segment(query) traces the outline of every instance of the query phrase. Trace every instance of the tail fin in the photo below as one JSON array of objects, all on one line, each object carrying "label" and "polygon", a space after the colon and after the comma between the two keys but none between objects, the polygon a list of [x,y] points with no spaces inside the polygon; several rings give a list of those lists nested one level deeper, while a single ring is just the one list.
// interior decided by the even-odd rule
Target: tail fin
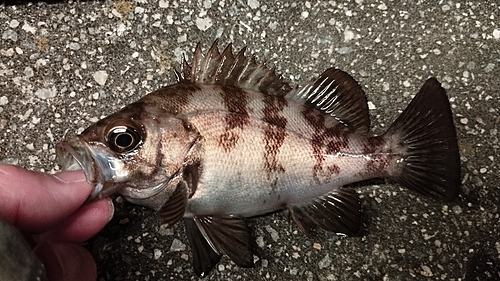
[{"label": "tail fin", "polygon": [[456,133],[449,101],[445,91],[435,78],[429,78],[408,106],[384,135],[398,142],[403,151],[398,168],[400,172],[396,175],[392,175],[397,182],[410,189],[431,197],[447,201],[453,200],[458,194],[460,190],[460,158],[458,149]]}]

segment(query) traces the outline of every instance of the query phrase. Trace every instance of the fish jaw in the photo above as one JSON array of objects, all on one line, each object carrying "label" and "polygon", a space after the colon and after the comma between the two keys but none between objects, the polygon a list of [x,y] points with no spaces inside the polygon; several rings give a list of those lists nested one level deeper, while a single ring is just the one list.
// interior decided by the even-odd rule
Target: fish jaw
[{"label": "fish jaw", "polygon": [[113,187],[109,184],[111,179],[115,179],[118,169],[112,169],[117,163],[110,158],[102,155],[96,154],[94,150],[78,137],[76,137],[66,141],[61,142],[56,145],[56,154],[59,161],[62,165],[64,170],[83,170],[88,183],[94,186],[94,188],[89,196],[89,200],[96,200],[110,195],[116,191],[117,187]]},{"label": "fish jaw", "polygon": [[131,176],[129,171],[126,167],[124,160],[113,155],[104,145],[94,144],[87,144],[78,137],[60,143],[56,145],[56,153],[60,163],[62,164],[64,170],[75,170],[82,169],[85,174],[87,182],[94,186],[94,188],[89,196],[89,200],[95,200],[109,196],[115,193],[121,194],[128,200],[140,200],[149,198],[157,194],[166,187],[170,179],[168,178],[153,185],[147,188],[137,188],[123,183]]},{"label": "fish jaw", "polygon": [[90,155],[88,147],[85,142],[81,141],[78,137],[76,137],[69,140],[60,142],[56,146],[56,152],[57,158],[62,167],[63,170],[83,170],[86,177],[87,182],[91,184],[97,184],[98,180],[97,177],[97,173],[94,160]]}]

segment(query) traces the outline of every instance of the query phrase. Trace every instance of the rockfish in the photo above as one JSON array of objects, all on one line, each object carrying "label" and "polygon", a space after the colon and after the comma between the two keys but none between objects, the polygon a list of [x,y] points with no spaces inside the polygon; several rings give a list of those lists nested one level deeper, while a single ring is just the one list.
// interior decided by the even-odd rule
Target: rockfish
[{"label": "rockfish", "polygon": [[308,235],[314,226],[338,233],[355,234],[360,228],[360,204],[356,190],[342,186],[368,179],[386,177],[418,193],[446,201],[454,200],[460,189],[460,162],[455,128],[449,102],[445,91],[435,78],[429,78],[408,106],[383,135],[373,136],[369,133],[370,121],[365,92],[350,75],[338,69],[330,68],[303,87],[291,88],[275,71],[256,61],[255,56],[245,56],[245,47],[234,56],[230,43],[221,54],[216,41],[204,56],[198,44],[190,65],[184,58],[180,71],[175,71],[178,82],[155,91],[92,125],[79,135],[57,145],[57,156],[65,169],[77,167],[84,170],[88,182],[96,187],[91,198],[100,198],[118,193],[130,202],[157,210],[162,223],[171,226],[182,220],[192,249],[194,269],[198,275],[206,275],[225,253],[240,267],[253,267],[252,239],[245,218],[282,210],[295,221],[302,232]]}]

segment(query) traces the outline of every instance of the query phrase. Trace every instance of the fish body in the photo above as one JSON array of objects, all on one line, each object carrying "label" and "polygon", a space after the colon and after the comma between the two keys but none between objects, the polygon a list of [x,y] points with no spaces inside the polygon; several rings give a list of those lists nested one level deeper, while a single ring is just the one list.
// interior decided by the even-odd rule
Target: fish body
[{"label": "fish body", "polygon": [[378,177],[390,178],[415,191],[438,199],[451,200],[459,194],[460,166],[455,129],[448,99],[444,90],[436,79],[430,77],[406,109],[384,135],[372,136],[369,132],[370,123],[365,93],[356,81],[345,72],[332,67],[302,88],[292,88],[264,64],[257,64],[253,56],[244,56],[244,50],[233,56],[230,44],[221,54],[215,42],[205,56],[196,48],[191,65],[183,61],[181,72],[176,72],[179,82],[151,93],[91,126],[80,135],[57,146],[57,154],[64,167],[69,169],[73,164],[84,169],[88,181],[96,186],[92,197],[98,198],[117,193],[123,195],[128,201],[157,210],[163,223],[172,225],[183,219],[193,253],[195,272],[205,276],[224,253],[237,264],[244,267],[253,267],[251,238],[244,219],[283,209],[307,236],[315,226],[338,233],[355,234],[360,228],[360,206],[357,194],[353,189],[342,187],[348,184]]},{"label": "fish body", "polygon": [[[228,214],[249,217],[275,211],[289,204],[299,204],[308,199],[316,198],[348,183],[386,175],[389,170],[389,160],[396,148],[381,140],[375,148],[373,139],[353,132],[341,123],[333,119],[326,124],[322,116],[301,104],[278,96],[268,100],[263,93],[252,91],[239,91],[233,88],[216,85],[198,85],[190,89],[193,100],[173,110],[194,132],[196,147],[191,156],[197,168],[196,188],[188,199],[185,217],[191,217],[197,215],[223,215]],[[184,99],[186,85],[177,85],[162,90],[169,96]],[[145,107],[159,105],[167,99],[154,95],[150,95],[141,100]],[[161,208],[162,203],[154,208]]]}]

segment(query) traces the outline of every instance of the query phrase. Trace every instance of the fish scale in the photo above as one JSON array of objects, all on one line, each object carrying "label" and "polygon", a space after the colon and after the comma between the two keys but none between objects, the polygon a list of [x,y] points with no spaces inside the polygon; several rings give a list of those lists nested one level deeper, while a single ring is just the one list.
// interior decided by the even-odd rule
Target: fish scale
[{"label": "fish scale", "polygon": [[[351,137],[350,131],[341,124],[336,121],[332,132],[326,133],[325,122],[311,122],[301,115],[307,116],[304,110],[318,118],[322,116],[297,103],[290,105],[281,98],[271,99],[282,106],[269,105],[268,97],[256,92],[234,92],[225,93],[223,87],[202,85],[198,91],[221,97],[210,100],[223,100],[223,107],[217,107],[211,102],[203,106],[191,104],[186,108],[197,108],[196,113],[179,111],[178,117],[183,118],[196,129],[204,139],[204,148],[211,153],[201,156],[203,166],[216,167],[215,171],[221,172],[221,169],[210,161],[217,162],[222,158],[234,161],[225,163],[223,167],[239,167],[251,158],[251,165],[242,170],[249,171],[252,178],[262,175],[257,182],[251,184],[256,187],[276,187],[278,179],[289,171],[289,174],[305,180],[299,181],[288,181],[280,186],[303,186],[315,191],[309,196],[300,198],[301,200],[310,199],[323,194],[333,186],[343,186],[345,181],[354,182],[381,175],[381,171],[361,177],[343,176],[344,173],[355,171],[352,167],[365,166],[368,161],[364,158],[355,157],[360,151],[354,148],[362,146],[361,140],[352,142],[351,147],[344,141]],[[249,179],[228,175],[232,171],[237,171],[232,174],[240,174],[244,172],[233,169],[224,173],[232,180],[241,183],[248,183]],[[294,115],[293,123],[270,121],[271,109],[273,118],[285,120]],[[284,163],[302,163],[298,169],[287,169]],[[221,179],[214,181],[207,186],[219,184],[225,186],[233,186],[230,184],[216,181]],[[235,215],[239,203],[235,202],[234,207],[227,210]],[[226,96],[238,97],[231,103],[224,101]],[[322,189],[308,188],[313,185],[329,185]],[[274,206],[262,210],[263,214],[273,210]],[[225,155],[234,149],[237,155]],[[213,206],[223,204],[217,201],[209,204]],[[332,182],[332,176],[338,176],[339,180]],[[299,156],[295,151],[303,151]],[[350,162],[344,166],[342,162]],[[196,93],[190,97],[197,97]],[[340,160],[342,156],[346,161]],[[298,200],[291,199],[294,203]],[[205,177],[211,178],[211,174]]]},{"label": "fish scale", "polygon": [[178,83],[161,88],[92,125],[79,135],[56,146],[57,157],[66,169],[78,165],[84,170],[88,182],[95,186],[91,200],[120,193],[127,201],[155,209],[161,221],[169,227],[183,220],[192,252],[194,272],[205,277],[225,254],[240,267],[253,267],[253,243],[245,218],[282,210],[307,237],[315,227],[341,234],[356,234],[361,227],[360,202],[356,190],[343,186],[372,178],[387,177],[414,191],[439,200],[451,201],[460,193],[460,161],[452,112],[445,91],[435,78],[429,78],[408,106],[382,136],[372,136],[369,132],[370,123],[366,96],[359,84],[348,74],[338,69],[330,68],[301,88],[291,88],[274,70],[256,62],[254,56],[246,56],[243,49],[234,56],[231,43],[220,53],[216,40],[204,57],[198,44],[190,64],[183,59],[181,71],[176,71]]}]

